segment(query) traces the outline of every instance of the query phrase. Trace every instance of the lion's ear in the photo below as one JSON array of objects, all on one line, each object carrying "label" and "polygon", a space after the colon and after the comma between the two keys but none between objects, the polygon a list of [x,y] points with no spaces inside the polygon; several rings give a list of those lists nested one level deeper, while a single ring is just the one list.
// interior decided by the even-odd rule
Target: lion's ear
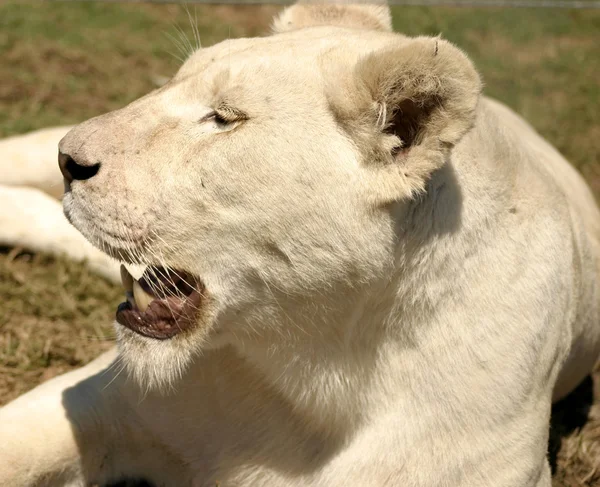
[{"label": "lion's ear", "polygon": [[273,32],[280,33],[309,27],[322,26],[339,26],[388,31],[392,30],[391,16],[389,8],[384,0],[363,1],[357,0],[347,2],[338,0],[328,3],[324,2],[320,4],[301,1],[294,5],[283,10],[273,21]]},{"label": "lion's ear", "polygon": [[448,42],[440,39],[423,37],[411,39],[403,38],[398,40],[396,45],[374,52],[358,61],[348,84],[328,87],[328,94],[332,108],[341,125],[345,127],[361,151],[365,162],[383,192],[382,199],[397,200],[423,190],[430,174],[444,164],[451,150],[474,124],[477,105],[481,89],[480,77],[471,62],[463,52]]}]

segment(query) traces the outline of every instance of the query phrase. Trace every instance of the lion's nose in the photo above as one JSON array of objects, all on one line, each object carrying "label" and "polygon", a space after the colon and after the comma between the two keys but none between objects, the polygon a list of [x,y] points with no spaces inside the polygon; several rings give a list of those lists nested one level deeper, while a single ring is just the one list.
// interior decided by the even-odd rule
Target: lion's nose
[{"label": "lion's nose", "polygon": [[75,180],[81,180],[81,181],[89,179],[96,175],[100,167],[100,163],[90,164],[92,165],[79,163],[69,155],[65,153],[59,152],[58,160],[59,162],[59,167],[65,181],[65,192],[70,190],[70,184]]}]

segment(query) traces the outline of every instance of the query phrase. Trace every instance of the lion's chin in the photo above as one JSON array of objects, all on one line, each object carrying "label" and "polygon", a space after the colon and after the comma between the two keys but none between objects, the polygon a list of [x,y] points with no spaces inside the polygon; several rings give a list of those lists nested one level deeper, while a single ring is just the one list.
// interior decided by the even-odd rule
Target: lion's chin
[{"label": "lion's chin", "polygon": [[126,377],[132,381],[132,385],[137,385],[143,392],[157,392],[161,394],[168,394],[175,391],[179,382],[194,360],[194,348],[188,340],[176,338],[172,340],[158,340],[141,335],[117,323],[116,327],[117,343],[119,351],[118,362],[119,369],[123,371]]},{"label": "lion's chin", "polygon": [[211,327],[208,323],[198,327],[192,332],[179,334],[168,340],[159,340],[145,336],[117,323],[115,328],[119,353],[118,366],[132,382],[141,388],[145,392],[156,392],[162,394],[169,394],[177,390],[178,385],[190,368],[199,354],[210,348],[209,334]]},{"label": "lion's chin", "polygon": [[188,273],[164,267],[148,266],[142,269],[121,265],[121,279],[125,289],[126,301],[118,306],[115,326],[119,351],[119,361],[129,377],[145,390],[166,393],[173,390],[198,353],[206,347],[214,322],[214,306],[202,281]]},{"label": "lion's chin", "polygon": [[165,340],[193,329],[198,323],[204,299],[205,287],[199,279],[186,272],[163,267],[151,266],[146,267],[139,279],[135,279],[126,266],[121,265],[121,278],[125,291],[126,301],[120,304],[116,313],[116,319],[117,323],[144,337],[160,340]]}]

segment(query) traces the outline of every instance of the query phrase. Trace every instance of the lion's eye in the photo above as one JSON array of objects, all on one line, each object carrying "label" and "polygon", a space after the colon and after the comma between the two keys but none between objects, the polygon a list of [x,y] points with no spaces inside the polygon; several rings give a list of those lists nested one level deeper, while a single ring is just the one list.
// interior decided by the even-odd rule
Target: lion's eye
[{"label": "lion's eye", "polygon": [[246,119],[246,115],[238,110],[227,106],[224,106],[220,108],[211,112],[203,117],[199,121],[200,123],[204,122],[211,121],[215,123],[219,126],[224,127],[228,126]]},{"label": "lion's eye", "polygon": [[216,111],[213,111],[205,116],[199,121],[201,122],[214,121],[216,124],[221,125],[226,125],[232,122],[232,120],[230,120],[226,119],[223,115]]}]

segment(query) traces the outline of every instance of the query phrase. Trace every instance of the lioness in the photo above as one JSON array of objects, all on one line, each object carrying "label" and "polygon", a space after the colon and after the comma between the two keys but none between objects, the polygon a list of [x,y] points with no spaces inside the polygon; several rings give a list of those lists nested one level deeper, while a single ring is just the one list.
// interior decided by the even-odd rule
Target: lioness
[{"label": "lioness", "polygon": [[59,164],[65,179],[64,214],[92,244],[121,261],[126,299],[117,312],[118,351],[37,388],[0,410],[0,486],[105,485],[129,479],[144,479],[156,486],[250,486],[549,487],[551,483],[546,453],[551,402],[569,393],[590,370],[600,351],[599,297],[600,215],[589,189],[568,163],[523,120],[499,103],[480,97],[481,79],[465,54],[441,38],[411,38],[391,32],[390,11],[380,5],[295,5],[275,19],[273,36],[226,41],[193,54],[168,84],[120,110],[89,120],[70,131],[60,142]]}]

